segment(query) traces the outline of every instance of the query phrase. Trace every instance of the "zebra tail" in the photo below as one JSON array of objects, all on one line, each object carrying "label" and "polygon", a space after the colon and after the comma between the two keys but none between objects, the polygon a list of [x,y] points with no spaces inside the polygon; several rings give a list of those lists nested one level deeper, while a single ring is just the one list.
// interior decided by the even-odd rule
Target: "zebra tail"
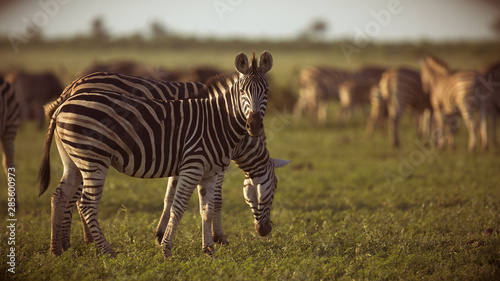
[{"label": "zebra tail", "polygon": [[71,92],[72,94],[74,84],[78,82],[78,79],[71,84],[65,88],[60,96],[54,101],[48,103],[43,106],[44,111],[46,118],[50,120],[50,119],[58,107],[66,100],[71,97]]},{"label": "zebra tail", "polygon": [[38,174],[39,192],[38,196],[40,197],[47,189],[49,185],[50,181],[50,152],[52,140],[56,124],[55,118],[52,118],[50,122],[49,128],[45,138],[44,149],[42,160],[39,169]]}]

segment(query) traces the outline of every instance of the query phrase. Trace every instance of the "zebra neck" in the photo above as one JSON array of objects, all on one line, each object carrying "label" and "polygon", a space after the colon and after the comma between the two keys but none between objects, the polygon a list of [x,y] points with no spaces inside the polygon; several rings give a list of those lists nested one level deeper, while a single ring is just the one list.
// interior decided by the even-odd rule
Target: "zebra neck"
[{"label": "zebra neck", "polygon": [[242,140],[246,133],[246,118],[241,103],[241,95],[238,90],[238,82],[237,77],[231,76],[213,85],[208,85],[210,106],[213,110],[213,122],[209,122],[209,126],[221,137],[225,136],[227,142],[233,148]]}]

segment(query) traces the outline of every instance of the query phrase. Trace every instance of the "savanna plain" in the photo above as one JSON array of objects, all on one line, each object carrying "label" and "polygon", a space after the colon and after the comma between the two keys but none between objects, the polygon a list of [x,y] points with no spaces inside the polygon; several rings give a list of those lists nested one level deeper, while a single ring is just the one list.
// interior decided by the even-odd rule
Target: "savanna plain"
[{"label": "savanna plain", "polygon": [[36,175],[41,156],[45,130],[37,130],[34,123],[27,123],[20,128],[16,141],[16,189],[18,198],[15,235],[15,273],[8,272],[9,237],[6,175],[0,172],[0,226],[0,279],[29,280],[364,280],[500,280],[500,148],[492,146],[485,153],[477,149],[473,154],[466,151],[467,131],[459,125],[455,151],[438,151],[416,136],[414,125],[408,115],[401,124],[401,148],[391,148],[386,127],[382,127],[370,141],[365,138],[365,117],[360,111],[341,126],[335,120],[339,105],[330,105],[328,124],[319,128],[306,119],[294,121],[290,108],[297,95],[297,73],[304,66],[320,64],[351,68],[366,64],[417,66],[416,55],[430,50],[448,62],[452,68],[473,69],[499,59],[497,46],[422,46],[418,47],[372,46],[362,50],[348,63],[337,45],[318,47],[315,52],[257,45],[242,49],[227,50],[179,49],[168,50],[39,48],[27,48],[16,54],[5,48],[0,53],[0,60],[5,67],[22,67],[32,70],[51,69],[57,72],[64,66],[66,75],[72,77],[97,57],[103,60],[129,58],[145,64],[176,67],[209,64],[231,71],[236,53],[269,50],[274,59],[268,109],[265,119],[267,145],[272,157],[293,160],[291,164],[276,171],[279,181],[272,209],[273,230],[268,237],[259,237],[253,227],[253,216],[243,197],[243,173],[231,163],[223,187],[223,227],[230,244],[216,249],[214,257],[205,256],[201,248],[202,233],[197,194],[193,194],[188,209],[181,221],[174,240],[173,257],[165,260],[154,238],[154,231],[162,211],[167,179],[147,180],[130,178],[113,170],[108,176],[99,210],[101,227],[118,257],[100,256],[93,244],[85,245],[79,217],[74,213],[71,234],[71,248],[58,258],[50,254],[50,197],[58,183],[63,168],[54,143],[51,152],[52,181],[48,191],[38,198]]}]

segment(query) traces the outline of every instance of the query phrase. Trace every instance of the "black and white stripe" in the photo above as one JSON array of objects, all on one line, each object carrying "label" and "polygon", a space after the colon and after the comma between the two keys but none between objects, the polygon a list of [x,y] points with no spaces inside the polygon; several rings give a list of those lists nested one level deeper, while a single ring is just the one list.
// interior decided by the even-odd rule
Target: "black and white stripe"
[{"label": "black and white stripe", "polygon": [[[427,55],[419,61],[421,68],[421,78],[424,91],[430,93],[430,98],[434,116],[437,136],[436,134],[437,149],[443,149],[445,129],[447,127],[446,133],[450,150],[454,148],[454,134],[458,127],[458,123],[455,117],[460,114],[467,129],[469,134],[468,145],[468,150],[473,151],[476,145],[476,125],[474,121],[474,112],[480,109],[481,122],[485,122],[483,100],[481,100],[481,95],[477,73],[473,71],[451,71],[445,62],[432,55]],[[482,139],[482,146],[484,150],[487,145],[487,139]],[[485,135],[484,131],[481,135]]]},{"label": "black and white stripe", "polygon": [[367,131],[369,136],[372,134],[374,125],[379,118],[384,109],[380,107],[385,105],[389,118],[390,131],[392,136],[392,145],[396,147],[400,145],[398,130],[400,120],[404,111],[408,109],[422,119],[420,123],[423,136],[430,132],[430,116],[432,108],[430,102],[430,98],[428,93],[424,93],[419,71],[405,67],[396,67],[388,70],[382,75],[379,84],[379,95],[374,93],[372,97],[372,112],[367,125]]},{"label": "black and white stripe", "polygon": [[307,111],[310,118],[320,125],[326,124],[328,102],[340,100],[342,105],[342,111],[339,115],[342,120],[349,110],[359,105],[367,104],[371,86],[377,83],[384,69],[376,66],[365,66],[355,70],[350,70],[335,68],[324,66],[311,66],[301,71],[299,78],[299,97],[294,109],[294,118],[298,119],[302,118],[303,113]]},{"label": "black and white stripe", "polygon": [[[266,73],[272,68],[272,58],[269,53],[265,52],[261,55],[259,68],[254,57],[250,66],[246,56],[242,54],[238,55],[235,62],[238,75],[220,77],[207,84],[210,98],[175,101],[152,100],[108,92],[83,93],[72,96],[61,104],[54,112],[46,141],[46,148],[40,171],[40,194],[47,189],[49,165],[48,154],[52,137],[55,136],[59,151],[65,167],[65,173],[61,182],[61,190],[72,189],[70,193],[55,193],[52,198],[53,204],[52,216],[61,216],[60,206],[67,206],[69,199],[65,194],[73,194],[82,180],[84,185],[81,203],[82,211],[93,238],[102,253],[113,253],[101,230],[97,221],[97,206],[100,200],[105,177],[110,166],[125,174],[137,177],[154,178],[178,175],[179,179],[170,218],[162,244],[163,252],[166,257],[170,256],[174,232],[186,208],[191,195],[197,184],[211,199],[217,177],[229,163],[232,151],[247,132],[251,135],[259,135],[262,130],[262,115],[265,111],[267,99],[267,88]],[[204,250],[210,253],[213,249],[213,242],[204,239]],[[211,225],[213,212],[207,212],[207,225]],[[213,203],[207,207],[213,210]]]},{"label": "black and white stripe", "polygon": [[[10,84],[1,77],[0,78],[0,139],[2,147],[2,162],[3,170],[8,178],[8,173],[16,173],[14,157],[15,151],[15,138],[17,133],[20,115],[20,107],[14,91]],[[12,196],[9,188],[8,197],[8,203],[14,203],[16,207],[18,204],[16,196]]]}]

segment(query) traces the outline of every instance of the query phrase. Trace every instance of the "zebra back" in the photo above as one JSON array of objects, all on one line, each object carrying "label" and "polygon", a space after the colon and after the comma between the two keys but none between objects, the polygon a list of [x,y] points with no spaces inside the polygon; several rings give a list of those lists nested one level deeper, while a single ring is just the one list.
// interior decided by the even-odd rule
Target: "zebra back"
[{"label": "zebra back", "polygon": [[178,100],[190,98],[208,98],[208,93],[204,84],[195,82],[167,82],[130,75],[105,72],[94,72],[80,77],[66,87],[60,97],[55,101],[46,105],[45,108],[46,116],[50,118],[59,105],[72,96],[80,93],[98,91],[105,91],[118,93],[128,95],[143,97],[150,99],[171,100]]}]

